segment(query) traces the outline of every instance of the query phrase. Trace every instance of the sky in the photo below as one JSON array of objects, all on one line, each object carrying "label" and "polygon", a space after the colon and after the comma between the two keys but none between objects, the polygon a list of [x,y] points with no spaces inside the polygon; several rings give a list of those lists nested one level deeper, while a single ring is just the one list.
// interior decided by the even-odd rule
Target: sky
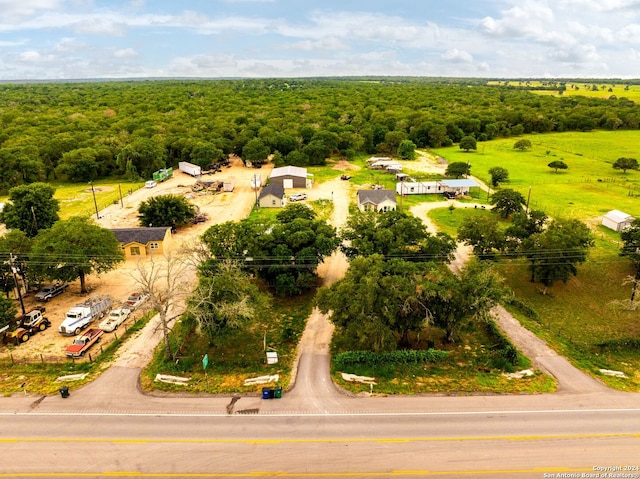
[{"label": "sky", "polygon": [[94,78],[135,78],[154,77],[235,78],[353,76],[426,76],[504,78],[640,78],[640,0],[219,0],[0,0],[0,80],[64,80]]}]

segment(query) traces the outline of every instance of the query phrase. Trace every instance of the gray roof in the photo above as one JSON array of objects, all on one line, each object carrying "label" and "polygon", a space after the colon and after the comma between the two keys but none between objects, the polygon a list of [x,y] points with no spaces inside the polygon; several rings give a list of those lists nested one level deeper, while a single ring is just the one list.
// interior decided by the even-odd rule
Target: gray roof
[{"label": "gray roof", "polygon": [[274,184],[270,184],[263,188],[259,196],[260,199],[269,195],[272,195],[279,198],[285,198],[285,192],[284,188],[280,185]]},{"label": "gray roof", "polygon": [[287,166],[283,167],[275,168],[271,171],[270,177],[273,178],[285,176],[294,176],[298,177],[307,178],[307,169],[305,168],[294,166]]},{"label": "gray roof", "polygon": [[386,200],[389,200],[396,203],[395,191],[391,190],[381,189],[379,190],[361,190],[357,191],[358,201],[359,204],[370,203],[377,205],[381,203]]},{"label": "gray roof", "polygon": [[136,242],[142,244],[146,244],[153,241],[160,241],[164,240],[166,232],[171,227],[144,227],[140,228],[128,228],[110,229],[115,235],[118,242],[126,244]]}]

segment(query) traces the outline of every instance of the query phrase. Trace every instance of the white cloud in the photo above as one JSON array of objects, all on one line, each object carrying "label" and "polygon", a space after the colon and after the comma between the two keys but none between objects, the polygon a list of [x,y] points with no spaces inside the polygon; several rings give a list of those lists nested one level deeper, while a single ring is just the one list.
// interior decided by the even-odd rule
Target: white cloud
[{"label": "white cloud", "polygon": [[450,49],[441,55],[441,57],[444,61],[454,63],[473,63],[473,56],[469,52],[456,49]]},{"label": "white cloud", "polygon": [[63,0],[0,0],[0,21],[16,21],[33,15],[42,10],[54,10],[60,8]]},{"label": "white cloud", "polygon": [[341,51],[349,49],[349,45],[340,39],[334,38],[324,38],[316,41],[311,40],[307,40],[291,43],[285,46],[284,48],[293,49],[304,51],[313,51],[324,50],[335,51],[339,50]]},{"label": "white cloud", "polygon": [[117,58],[133,58],[139,56],[138,52],[131,48],[126,48],[124,49],[119,49],[114,51],[113,56]]},{"label": "white cloud", "polygon": [[485,34],[490,36],[506,38],[531,37],[538,37],[544,35],[544,33],[554,21],[555,18],[553,10],[547,5],[542,2],[536,2],[528,0],[501,12],[503,17],[496,19],[489,16],[482,19],[478,25],[478,29]]}]

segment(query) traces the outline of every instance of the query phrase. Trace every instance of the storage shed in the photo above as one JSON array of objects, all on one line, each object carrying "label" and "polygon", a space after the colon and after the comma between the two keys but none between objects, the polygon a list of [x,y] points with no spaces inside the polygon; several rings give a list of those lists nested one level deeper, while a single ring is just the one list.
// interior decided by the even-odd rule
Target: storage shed
[{"label": "storage shed", "polygon": [[296,188],[308,188],[308,177],[313,175],[308,174],[306,168],[291,166],[286,166],[284,167],[274,168],[271,173],[270,178],[270,183],[279,185],[285,189]]},{"label": "storage shed", "polygon": [[635,219],[634,217],[618,210],[612,210],[605,214],[602,220],[602,225],[607,227],[615,231],[622,231],[626,227],[630,225]]}]

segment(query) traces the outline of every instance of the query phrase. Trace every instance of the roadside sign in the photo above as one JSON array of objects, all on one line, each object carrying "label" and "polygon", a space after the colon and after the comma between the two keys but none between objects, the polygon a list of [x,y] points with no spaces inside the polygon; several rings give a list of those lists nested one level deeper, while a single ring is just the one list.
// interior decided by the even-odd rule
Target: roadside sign
[{"label": "roadside sign", "polygon": [[209,362],[208,354],[205,354],[202,360],[203,368],[203,370],[206,370],[207,367]]}]

